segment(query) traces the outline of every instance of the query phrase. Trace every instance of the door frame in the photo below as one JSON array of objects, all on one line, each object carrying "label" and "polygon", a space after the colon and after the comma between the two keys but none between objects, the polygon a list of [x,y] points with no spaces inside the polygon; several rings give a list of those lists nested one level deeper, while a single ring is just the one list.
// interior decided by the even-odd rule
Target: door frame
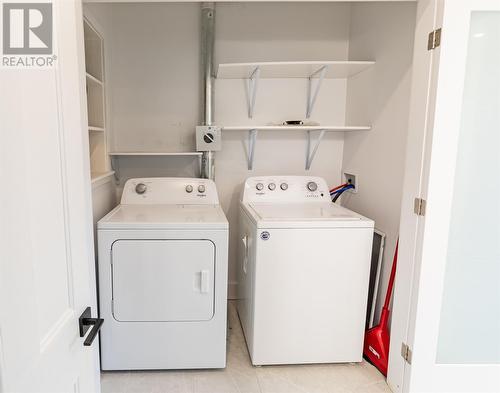
[{"label": "door frame", "polygon": [[439,62],[440,48],[433,50],[427,50],[427,41],[429,33],[441,26],[440,11],[443,0],[418,0],[417,9],[412,70],[412,79],[405,170],[400,219],[400,229],[397,272],[394,287],[393,309],[392,314],[387,382],[393,392],[399,393],[403,391],[406,363],[401,354],[402,343],[406,343],[411,316],[410,310],[414,286],[413,282],[418,275],[419,266],[417,262],[418,258],[417,254],[425,222],[425,216],[414,214],[414,198],[425,198],[426,192],[425,172],[431,147],[434,97],[431,93],[435,88],[437,74]]}]

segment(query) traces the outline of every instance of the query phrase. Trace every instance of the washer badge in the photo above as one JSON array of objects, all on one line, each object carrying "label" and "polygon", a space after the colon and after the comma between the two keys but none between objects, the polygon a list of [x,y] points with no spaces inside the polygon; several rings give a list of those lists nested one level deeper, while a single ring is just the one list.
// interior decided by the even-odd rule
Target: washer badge
[{"label": "washer badge", "polygon": [[261,239],[264,240],[269,240],[270,236],[270,233],[267,231],[263,231],[260,235]]}]

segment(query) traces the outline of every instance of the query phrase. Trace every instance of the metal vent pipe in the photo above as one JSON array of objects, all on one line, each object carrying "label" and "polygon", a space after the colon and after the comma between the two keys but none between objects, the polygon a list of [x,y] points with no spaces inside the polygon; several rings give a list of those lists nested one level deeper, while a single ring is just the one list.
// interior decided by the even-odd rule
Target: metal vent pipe
[{"label": "metal vent pipe", "polygon": [[[205,2],[201,4],[202,17],[201,30],[201,50],[203,77],[203,125],[213,125],[214,119],[214,81],[215,77],[213,60],[214,56],[215,28],[215,3],[211,2]],[[214,158],[215,153],[211,151],[204,151],[201,160],[201,178],[214,179],[215,175],[214,170]]]}]

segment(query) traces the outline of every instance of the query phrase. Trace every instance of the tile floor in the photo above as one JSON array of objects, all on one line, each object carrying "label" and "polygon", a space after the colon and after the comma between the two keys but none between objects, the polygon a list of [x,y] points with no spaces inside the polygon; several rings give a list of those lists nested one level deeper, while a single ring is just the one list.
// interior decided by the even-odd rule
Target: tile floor
[{"label": "tile floor", "polygon": [[102,393],[369,393],[390,392],[383,376],[372,366],[365,362],[358,364],[349,364],[278,366],[253,367],[250,362],[246,346],[234,303],[230,302],[228,311],[229,315],[228,346],[227,367],[223,370],[161,371],[139,372],[102,372]]}]

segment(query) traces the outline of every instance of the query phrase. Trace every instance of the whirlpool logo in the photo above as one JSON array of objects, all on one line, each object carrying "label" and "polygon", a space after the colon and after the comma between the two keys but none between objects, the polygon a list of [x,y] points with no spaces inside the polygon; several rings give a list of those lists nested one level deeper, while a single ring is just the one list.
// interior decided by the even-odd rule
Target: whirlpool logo
[{"label": "whirlpool logo", "polygon": [[4,3],[2,11],[2,31],[3,35],[2,62],[2,66],[7,67],[31,68],[44,67],[52,67],[56,57],[53,53],[53,16],[52,3]]}]

